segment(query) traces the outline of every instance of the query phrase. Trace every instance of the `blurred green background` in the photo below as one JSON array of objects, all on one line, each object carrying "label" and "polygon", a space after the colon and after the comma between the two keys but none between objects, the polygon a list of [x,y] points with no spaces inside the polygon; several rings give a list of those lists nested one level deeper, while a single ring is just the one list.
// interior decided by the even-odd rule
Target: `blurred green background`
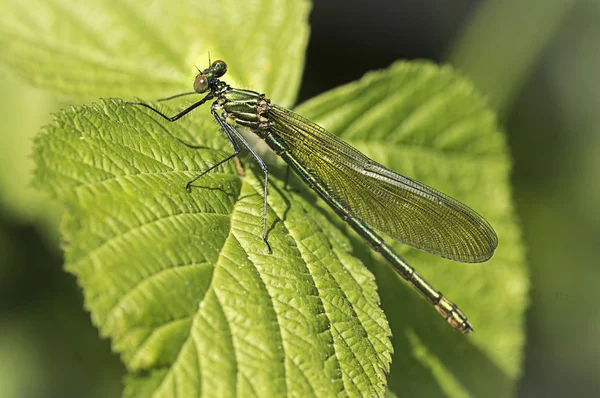
[{"label": "blurred green background", "polygon": [[[311,18],[311,34],[299,101],[356,79],[369,70],[383,68],[398,59],[426,58],[450,63],[470,77],[498,111],[514,158],[513,176],[515,205],[522,222],[532,281],[531,300],[527,324],[527,345],[518,395],[523,397],[600,396],[600,312],[595,295],[600,276],[600,183],[600,0],[514,0],[478,1],[462,0],[388,1],[328,0],[314,3]],[[82,310],[82,297],[72,276],[63,272],[57,232],[61,209],[48,210],[49,203],[29,187],[31,138],[51,119],[50,113],[67,105],[48,93],[28,87],[2,69],[0,100],[1,130],[0,169],[0,397],[119,397],[124,369],[110,350],[108,342],[99,340],[86,312]]]}]

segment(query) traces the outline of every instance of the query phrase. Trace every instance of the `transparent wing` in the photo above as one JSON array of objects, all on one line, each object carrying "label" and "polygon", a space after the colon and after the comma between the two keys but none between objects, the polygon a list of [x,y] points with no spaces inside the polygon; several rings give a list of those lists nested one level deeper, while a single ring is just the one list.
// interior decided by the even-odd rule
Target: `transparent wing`
[{"label": "transparent wing", "polygon": [[361,219],[367,224],[404,244],[450,259],[463,262],[482,262],[491,257],[497,245],[497,237],[491,226],[476,212],[458,201],[436,190],[384,167],[314,123],[291,111],[272,104],[267,112],[271,125],[271,131],[286,142],[289,153],[308,168],[313,176],[325,186],[328,192],[346,206],[350,213]]}]

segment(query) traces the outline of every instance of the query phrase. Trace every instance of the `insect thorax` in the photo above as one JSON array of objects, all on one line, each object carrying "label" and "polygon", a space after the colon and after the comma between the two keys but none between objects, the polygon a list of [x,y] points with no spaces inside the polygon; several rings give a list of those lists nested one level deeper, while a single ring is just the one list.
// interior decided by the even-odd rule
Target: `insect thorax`
[{"label": "insect thorax", "polygon": [[269,128],[269,121],[267,114],[270,104],[270,99],[266,96],[250,90],[230,89],[220,95],[217,101],[218,107],[222,108],[228,121],[233,121],[237,124],[247,127],[251,129],[260,136],[264,136]]}]

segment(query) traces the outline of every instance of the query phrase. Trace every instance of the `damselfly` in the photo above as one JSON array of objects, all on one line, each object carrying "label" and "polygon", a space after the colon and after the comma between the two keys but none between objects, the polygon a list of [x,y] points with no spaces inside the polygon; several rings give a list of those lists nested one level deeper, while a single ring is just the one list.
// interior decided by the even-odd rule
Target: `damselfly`
[{"label": "damselfly", "polygon": [[173,96],[162,100],[168,100],[190,94],[206,94],[203,98],[172,117],[167,116],[148,104],[137,102],[129,103],[147,107],[172,123],[208,101],[213,100],[210,111],[233,146],[233,153],[210,167],[187,183],[186,190],[195,181],[218,166],[236,157],[240,151],[240,144],[247,148],[264,172],[263,239],[271,252],[267,237],[267,213],[268,167],[235,127],[244,125],[266,142],[297,174],[310,187],[351,227],[376,251],[380,253],[394,269],[431,303],[453,328],[467,334],[473,330],[465,315],[420,275],[374,231],[379,231],[402,243],[439,256],[462,262],[481,262],[490,259],[497,245],[497,237],[493,229],[479,214],[460,202],[432,188],[395,172],[372,160],[320,126],[287,109],[273,104],[267,96],[253,91],[233,88],[220,79],[228,70],[225,62],[218,60],[198,73],[194,82],[194,91]]}]

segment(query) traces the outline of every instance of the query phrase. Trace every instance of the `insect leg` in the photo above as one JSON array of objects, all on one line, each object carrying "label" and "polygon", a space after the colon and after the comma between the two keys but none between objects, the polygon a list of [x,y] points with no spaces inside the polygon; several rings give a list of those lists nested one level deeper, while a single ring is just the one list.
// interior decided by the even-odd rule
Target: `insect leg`
[{"label": "insect leg", "polygon": [[160,111],[153,107],[145,103],[141,102],[127,102],[127,104],[136,105],[140,105],[145,107],[153,111],[158,114],[165,119],[171,122],[173,122],[184,116],[196,108],[200,106],[205,103],[205,102],[214,98],[214,94],[210,93],[203,98],[199,101],[191,105],[179,113],[171,117],[167,116]]},{"label": "insect leg", "polygon": [[240,153],[240,149],[238,144],[231,133],[226,127],[230,127],[221,119],[217,113],[215,108],[211,107],[211,112],[220,125],[223,131],[224,131],[232,145],[235,152],[221,160],[204,171],[200,174],[195,177],[186,184],[186,190],[190,190],[191,184],[215,168],[231,159],[235,157]]},{"label": "insect leg", "polygon": [[273,253],[271,247],[267,239],[267,206],[268,184],[268,168],[266,164],[254,150],[246,141],[241,134],[228,124],[226,122],[222,117],[218,115],[215,109],[211,108],[211,112],[215,118],[228,135],[233,143],[234,141],[231,135],[235,136],[248,150],[256,160],[265,175],[263,205],[263,240],[267,246],[269,253]]}]

